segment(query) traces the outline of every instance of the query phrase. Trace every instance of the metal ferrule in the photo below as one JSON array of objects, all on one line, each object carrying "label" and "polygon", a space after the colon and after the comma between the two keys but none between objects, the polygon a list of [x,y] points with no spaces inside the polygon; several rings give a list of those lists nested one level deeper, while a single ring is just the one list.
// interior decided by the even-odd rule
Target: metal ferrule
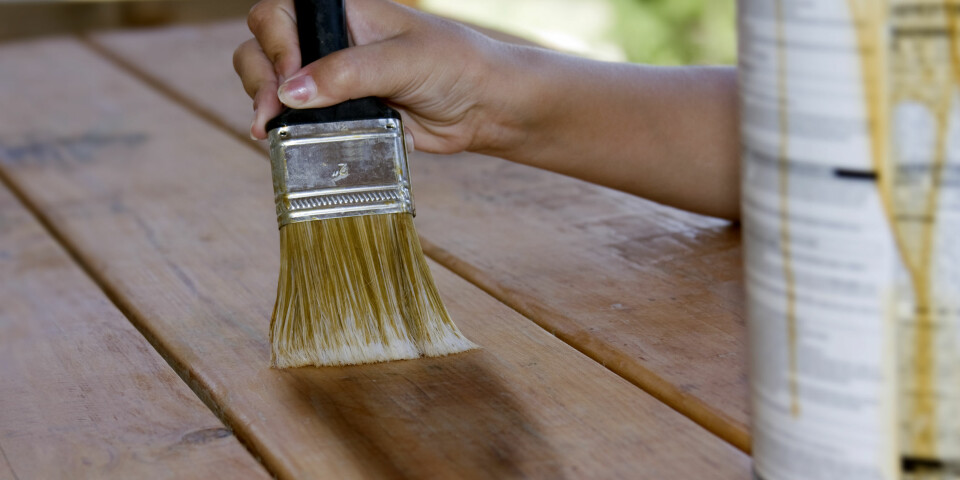
[{"label": "metal ferrule", "polygon": [[289,223],[360,215],[414,212],[402,126],[398,118],[379,119],[285,126],[269,131],[271,163],[278,223],[280,227]]}]

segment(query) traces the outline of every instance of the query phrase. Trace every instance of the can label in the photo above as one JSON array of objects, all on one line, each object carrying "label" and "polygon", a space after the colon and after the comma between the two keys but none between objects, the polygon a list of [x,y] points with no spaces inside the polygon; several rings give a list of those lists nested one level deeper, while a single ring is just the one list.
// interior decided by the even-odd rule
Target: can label
[{"label": "can label", "polygon": [[765,479],[960,479],[960,43],[960,1],[872,0],[740,0],[740,73],[743,157],[742,174],[753,418],[753,451],[756,476]]}]

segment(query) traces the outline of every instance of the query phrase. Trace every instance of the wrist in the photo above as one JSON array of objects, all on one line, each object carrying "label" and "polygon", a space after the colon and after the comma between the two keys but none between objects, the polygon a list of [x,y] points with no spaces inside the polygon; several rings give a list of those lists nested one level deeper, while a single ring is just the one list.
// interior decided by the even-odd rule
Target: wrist
[{"label": "wrist", "polygon": [[483,83],[480,105],[482,114],[478,116],[475,138],[468,149],[475,152],[511,159],[523,158],[529,151],[535,151],[544,131],[549,130],[550,119],[555,115],[559,103],[556,98],[559,87],[551,73],[551,52],[537,47],[530,47],[498,42],[492,54],[496,57],[480,63],[487,81]]}]

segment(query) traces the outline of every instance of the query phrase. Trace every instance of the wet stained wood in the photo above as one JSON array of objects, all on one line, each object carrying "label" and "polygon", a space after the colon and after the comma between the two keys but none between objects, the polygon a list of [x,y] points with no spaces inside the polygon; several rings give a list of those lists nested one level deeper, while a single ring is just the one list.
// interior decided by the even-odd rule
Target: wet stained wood
[{"label": "wet stained wood", "polygon": [[[428,255],[527,316],[557,336],[742,449],[749,450],[745,350],[744,296],[739,228],[724,221],[678,211],[633,196],[503,160],[471,154],[448,156],[417,154],[410,161],[418,213],[417,224]],[[246,139],[253,111],[228,61],[234,48],[251,35],[241,21],[193,27],[103,34],[90,38],[93,46],[211,121]]]},{"label": "wet stained wood", "polygon": [[650,478],[743,478],[748,472],[749,457],[562,342],[449,270],[432,263],[442,295],[462,330],[484,349],[453,357],[344,368],[269,370],[269,346],[266,333],[276,285],[279,255],[269,170],[260,153],[186,111],[77,42],[64,39],[0,48],[0,99],[7,113],[0,121],[0,167],[38,208],[117,301],[196,390],[204,392],[236,433],[278,478],[531,477]]},{"label": "wet stained wood", "polygon": [[0,478],[38,479],[45,478],[270,478],[264,469],[174,372],[80,268],[7,189],[0,185],[0,410]]}]

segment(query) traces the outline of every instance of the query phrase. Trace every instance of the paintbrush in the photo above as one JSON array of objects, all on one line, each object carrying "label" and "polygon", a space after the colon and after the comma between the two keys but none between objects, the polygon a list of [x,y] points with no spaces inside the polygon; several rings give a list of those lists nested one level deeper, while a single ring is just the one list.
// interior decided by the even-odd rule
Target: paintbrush
[{"label": "paintbrush", "polygon": [[[423,254],[413,222],[414,208],[400,113],[370,96],[319,109],[287,109],[267,124],[275,197],[280,234],[281,263],[278,291],[270,329],[272,366],[280,368],[310,365],[345,365],[445,355],[476,348],[453,323],[441,299]],[[343,0],[295,0],[302,65],[349,46]]]}]

